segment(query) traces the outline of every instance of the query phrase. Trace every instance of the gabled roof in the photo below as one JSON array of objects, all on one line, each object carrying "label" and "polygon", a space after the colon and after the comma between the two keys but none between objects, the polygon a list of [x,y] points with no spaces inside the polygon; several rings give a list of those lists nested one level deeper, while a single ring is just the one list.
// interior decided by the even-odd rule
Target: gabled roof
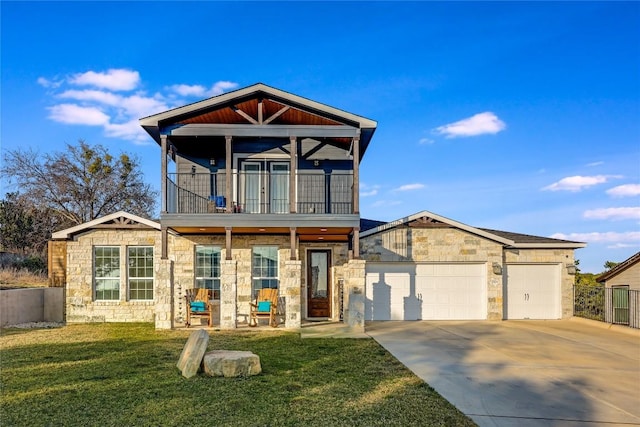
[{"label": "gabled roof", "polygon": [[57,240],[64,240],[72,238],[75,235],[91,229],[102,228],[109,228],[113,229],[124,228],[147,228],[159,230],[161,229],[160,223],[137,216],[124,211],[120,211],[115,213],[104,216],[85,223],[72,227],[52,233],[52,239]]},{"label": "gabled roof", "polygon": [[422,211],[412,215],[368,229],[360,234],[360,237],[365,237],[400,226],[414,224],[418,226],[445,227],[449,226],[455,228],[498,242],[508,247],[517,248],[581,248],[586,246],[585,243],[514,233],[488,229],[478,228],[438,215],[428,211]]},{"label": "gabled roof", "polygon": [[305,128],[322,126],[332,129],[338,139],[351,134],[348,129],[356,130],[360,133],[361,146],[365,150],[377,126],[376,121],[341,110],[261,83],[253,85],[160,113],[139,119],[140,125],[160,144],[160,134],[184,135],[188,127],[193,133],[207,125],[225,125],[227,130],[233,130],[243,135],[250,131],[245,125],[254,125],[257,130],[264,130],[269,125],[288,126],[301,134],[291,136],[305,137]]},{"label": "gabled roof", "polygon": [[627,259],[596,278],[596,282],[604,282],[621,273],[634,265],[640,263],[640,252],[636,253]]}]

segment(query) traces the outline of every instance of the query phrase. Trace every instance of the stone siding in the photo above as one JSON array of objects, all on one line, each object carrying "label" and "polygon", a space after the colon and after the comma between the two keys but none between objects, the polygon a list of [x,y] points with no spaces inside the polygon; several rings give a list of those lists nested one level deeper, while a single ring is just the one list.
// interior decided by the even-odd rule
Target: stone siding
[{"label": "stone siding", "polygon": [[[156,314],[156,300],[132,300],[128,299],[126,251],[127,246],[154,246],[154,298],[156,297],[159,271],[162,267],[160,262],[161,244],[160,232],[155,230],[130,230],[96,229],[78,236],[75,240],[67,242],[66,322],[71,323],[100,322],[153,322]],[[118,246],[120,250],[120,266],[121,270],[120,293],[118,301],[100,301],[94,300],[93,266],[93,246]]]},{"label": "stone siding", "polygon": [[[332,253],[331,274],[332,278],[333,318],[339,318],[339,303],[338,281],[343,279],[342,265],[347,261],[348,251],[346,243],[300,245],[298,260],[291,261],[290,239],[289,235],[233,235],[231,260],[226,260],[225,235],[168,235],[168,260],[161,260],[161,233],[156,230],[137,230],[95,229],[80,235],[76,240],[67,242],[67,319],[68,323],[133,321],[154,322],[158,329],[167,329],[184,323],[186,316],[185,291],[195,287],[195,245],[207,245],[218,246],[221,251],[221,296],[219,314],[214,313],[214,323],[225,329],[235,328],[240,323],[248,323],[250,308],[249,304],[254,298],[252,287],[252,247],[257,246],[277,246],[279,259],[280,319],[287,328],[299,328],[306,309],[306,249],[330,249]],[[154,299],[147,301],[132,301],[127,298],[128,292],[126,280],[126,250],[127,246],[154,246]],[[93,246],[118,246],[120,250],[121,274],[120,297],[118,301],[94,301],[93,266]]]},{"label": "stone siding", "polygon": [[[499,243],[456,228],[422,228],[399,227],[362,238],[360,244],[362,258],[371,262],[448,262],[452,263],[477,262],[486,263],[487,291],[487,320],[500,320],[504,318],[504,289],[507,280],[506,275],[494,273],[494,265],[504,272],[505,263],[542,264],[574,264],[574,249],[506,249]],[[561,268],[561,292],[562,318],[572,317],[573,303],[573,290],[574,276],[569,274],[566,268]]]}]

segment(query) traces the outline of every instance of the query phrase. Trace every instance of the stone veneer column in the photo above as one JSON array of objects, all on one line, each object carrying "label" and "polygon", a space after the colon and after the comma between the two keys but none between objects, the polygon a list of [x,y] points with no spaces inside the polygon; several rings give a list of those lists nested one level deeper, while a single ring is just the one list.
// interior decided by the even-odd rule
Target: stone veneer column
[{"label": "stone veneer column", "polygon": [[173,261],[166,259],[161,259],[157,261],[155,286],[154,292],[155,312],[155,325],[156,329],[172,329],[173,325],[172,294],[173,296]]},{"label": "stone veneer column", "polygon": [[235,329],[237,326],[237,260],[221,260],[220,291],[220,329]]},{"label": "stone veneer column", "polygon": [[280,295],[284,297],[285,303],[285,328],[297,329],[301,327],[301,284],[302,264],[302,260],[286,260],[284,263],[284,269],[280,286]]},{"label": "stone veneer column", "polygon": [[365,271],[366,261],[359,259],[351,259],[344,267],[344,274],[345,278],[343,294],[344,294],[344,323],[355,332],[364,332],[365,306]]}]

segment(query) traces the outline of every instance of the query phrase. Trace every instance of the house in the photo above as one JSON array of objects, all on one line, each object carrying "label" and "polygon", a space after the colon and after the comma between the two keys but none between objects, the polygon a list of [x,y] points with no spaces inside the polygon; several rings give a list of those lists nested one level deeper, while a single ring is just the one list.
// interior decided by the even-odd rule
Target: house
[{"label": "house", "polygon": [[172,328],[183,323],[186,316],[184,297],[186,289],[197,287],[215,291],[219,328],[232,329],[248,322],[250,303],[260,288],[278,288],[281,320],[287,328],[300,328],[302,320],[342,320],[353,328],[363,329],[365,319],[454,319],[557,318],[571,316],[571,287],[575,248],[585,247],[580,243],[475,228],[425,211],[390,223],[361,219],[359,205],[359,166],[376,129],[377,122],[262,84],[258,84],[141,119],[140,123],[160,147],[161,205],[160,221],[150,221],[122,211],[53,234],[50,252],[65,260],[52,273],[66,284],[66,322],[119,321],[154,321],[157,328]]},{"label": "house", "polygon": [[640,252],[638,252],[627,259],[596,278],[596,282],[604,284],[608,288],[612,287],[625,286],[631,290],[640,290]]},{"label": "house", "polygon": [[604,320],[609,323],[628,325],[635,328],[640,328],[640,252],[638,252],[627,259],[596,278],[596,281],[604,285]]}]

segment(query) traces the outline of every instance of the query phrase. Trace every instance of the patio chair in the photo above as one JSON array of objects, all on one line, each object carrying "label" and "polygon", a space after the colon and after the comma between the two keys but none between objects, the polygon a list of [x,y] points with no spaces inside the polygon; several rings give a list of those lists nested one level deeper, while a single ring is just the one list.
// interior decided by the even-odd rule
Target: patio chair
[{"label": "patio chair", "polygon": [[256,303],[250,303],[250,315],[249,326],[254,327],[258,325],[258,318],[269,318],[269,325],[273,327],[277,327],[277,321],[276,317],[278,300],[278,289],[259,289],[255,302]]},{"label": "patio chair", "polygon": [[185,297],[187,305],[187,311],[186,328],[190,327],[191,323],[191,318],[195,316],[199,317],[206,316],[208,326],[211,327],[213,323],[213,309],[210,302],[212,295],[211,290],[200,288],[196,288],[192,289],[187,289],[186,292]]}]

